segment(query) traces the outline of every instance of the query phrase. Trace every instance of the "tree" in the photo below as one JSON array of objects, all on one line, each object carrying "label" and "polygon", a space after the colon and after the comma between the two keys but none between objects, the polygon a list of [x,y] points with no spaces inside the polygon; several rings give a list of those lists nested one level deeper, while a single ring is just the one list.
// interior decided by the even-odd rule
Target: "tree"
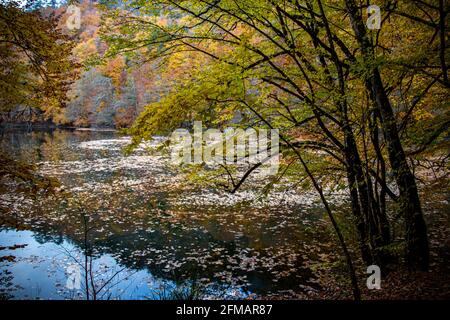
[{"label": "tree", "polygon": [[[399,197],[402,213],[405,219],[406,239],[406,259],[410,268],[427,271],[429,263],[429,253],[427,232],[414,175],[412,173],[407,160],[399,135],[393,109],[389,99],[377,65],[370,65],[370,61],[375,61],[374,44],[369,40],[363,20],[355,1],[349,0],[346,3],[347,10],[350,16],[354,33],[358,42],[362,56],[366,64],[365,75],[362,77],[369,93],[371,101],[375,105],[383,131],[385,140],[387,144],[388,154],[394,176],[400,192]],[[446,71],[444,68],[443,77],[443,81],[448,83]]]},{"label": "tree", "polygon": [[113,103],[114,95],[114,87],[111,79],[102,75],[99,71],[94,68],[84,73],[79,81],[78,80],[70,92],[70,101],[66,113],[68,121],[77,126],[88,127],[93,124],[101,126],[110,126],[113,124],[114,110],[110,107]]},{"label": "tree", "polygon": [[19,105],[35,110],[46,119],[52,118],[56,120],[61,116],[61,109],[65,103],[65,96],[70,84],[76,76],[76,65],[72,64],[70,60],[72,45],[68,36],[64,35],[57,26],[57,18],[52,15],[45,15],[37,10],[29,11],[19,6],[18,2],[2,1],[0,5],[0,84],[2,112],[10,112]]},{"label": "tree", "polygon": [[126,127],[130,127],[137,116],[138,111],[137,98],[137,94],[134,77],[130,76],[124,89],[121,95],[121,99],[116,101],[114,105],[115,112],[114,119],[114,123],[116,127],[122,128]]}]

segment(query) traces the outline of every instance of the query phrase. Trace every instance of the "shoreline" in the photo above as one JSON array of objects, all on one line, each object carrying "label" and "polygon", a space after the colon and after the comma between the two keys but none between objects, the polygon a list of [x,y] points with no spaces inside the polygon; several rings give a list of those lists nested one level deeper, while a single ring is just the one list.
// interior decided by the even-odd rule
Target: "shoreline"
[{"label": "shoreline", "polygon": [[108,127],[79,127],[63,125],[59,125],[48,123],[38,123],[29,125],[25,123],[0,123],[0,130],[6,130],[10,129],[21,130],[31,130],[29,131],[38,130],[47,130],[49,131],[59,129],[65,130],[80,131],[85,131],[106,132],[118,132],[119,130],[114,128]]}]

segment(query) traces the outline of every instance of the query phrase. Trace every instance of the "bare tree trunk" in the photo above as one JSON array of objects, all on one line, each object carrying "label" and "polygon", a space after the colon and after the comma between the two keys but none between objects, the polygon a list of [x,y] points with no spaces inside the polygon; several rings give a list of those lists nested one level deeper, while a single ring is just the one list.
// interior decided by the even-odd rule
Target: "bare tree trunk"
[{"label": "bare tree trunk", "polygon": [[346,149],[345,153],[346,163],[347,179],[350,192],[350,196],[352,208],[352,213],[356,222],[356,228],[357,228],[359,244],[363,261],[368,265],[372,264],[373,258],[370,242],[370,234],[367,226],[368,220],[368,206],[364,192],[365,188],[364,183],[361,179],[361,163],[358,152],[353,137],[347,136],[346,141]]},{"label": "bare tree trunk", "polygon": [[445,4],[444,0],[439,0],[439,12],[440,16],[439,23],[440,45],[440,53],[439,53],[442,71],[443,76],[444,84],[447,88],[450,87],[450,82],[448,76],[448,67],[446,64],[445,52],[446,48],[446,17],[447,13],[445,9]]},{"label": "bare tree trunk", "polygon": [[[375,182],[375,191],[377,195],[377,200],[379,207],[379,222],[381,234],[383,241],[384,245],[391,243],[390,229],[390,225],[387,217],[386,208],[386,192],[382,185],[378,194],[377,189],[377,182]],[[377,171],[376,175],[381,174],[381,179],[386,185],[386,167],[384,158],[381,151],[379,140],[377,121],[377,115],[374,111],[369,124],[371,128],[371,137],[373,146],[377,156]]]}]

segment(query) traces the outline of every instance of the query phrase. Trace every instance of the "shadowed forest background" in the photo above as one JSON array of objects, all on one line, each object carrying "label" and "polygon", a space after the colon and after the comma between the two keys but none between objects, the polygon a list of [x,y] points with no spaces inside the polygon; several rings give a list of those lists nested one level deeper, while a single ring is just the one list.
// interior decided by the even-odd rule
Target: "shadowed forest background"
[{"label": "shadowed forest background", "polygon": [[[450,295],[448,174],[449,140],[449,5],[443,0],[407,1],[386,0],[373,2],[353,0],[306,1],[286,0],[188,0],[16,1],[0,0],[0,117],[1,121],[0,215],[0,293],[2,298],[141,299],[273,298],[278,299],[448,299]],[[171,132],[179,127],[191,129],[194,121],[202,121],[205,128],[278,129],[280,137],[280,169],[269,178],[258,175],[264,163],[173,165],[168,154]],[[31,258],[41,269],[55,268],[49,281],[32,290],[24,262]],[[80,291],[61,290],[67,271],[59,264],[73,260],[83,274]],[[381,289],[370,290],[366,284],[370,264],[381,267]],[[64,262],[56,258],[54,245],[65,254]],[[380,16],[368,9],[371,4],[380,7]],[[134,292],[128,292],[133,279]],[[46,277],[37,270],[35,277]]]}]

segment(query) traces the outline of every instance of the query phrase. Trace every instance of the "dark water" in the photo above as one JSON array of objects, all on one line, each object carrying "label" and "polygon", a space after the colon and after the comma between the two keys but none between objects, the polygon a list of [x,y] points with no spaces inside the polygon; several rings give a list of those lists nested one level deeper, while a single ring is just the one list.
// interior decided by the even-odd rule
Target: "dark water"
[{"label": "dark water", "polygon": [[203,298],[240,298],[281,293],[291,290],[297,292],[318,289],[311,269],[311,261],[315,261],[320,251],[320,243],[326,243],[329,235],[324,222],[307,195],[296,197],[290,194],[274,194],[273,198],[263,202],[251,201],[259,196],[251,186],[233,197],[218,189],[190,187],[185,177],[172,167],[164,154],[141,148],[127,158],[121,151],[129,140],[112,132],[68,131],[64,130],[32,132],[10,131],[1,132],[1,145],[12,157],[37,164],[40,173],[59,179],[63,186],[61,194],[31,198],[20,193],[12,187],[10,192],[4,191],[0,198],[1,215],[0,244],[0,293],[2,298],[21,299],[161,299],[194,297]]}]

